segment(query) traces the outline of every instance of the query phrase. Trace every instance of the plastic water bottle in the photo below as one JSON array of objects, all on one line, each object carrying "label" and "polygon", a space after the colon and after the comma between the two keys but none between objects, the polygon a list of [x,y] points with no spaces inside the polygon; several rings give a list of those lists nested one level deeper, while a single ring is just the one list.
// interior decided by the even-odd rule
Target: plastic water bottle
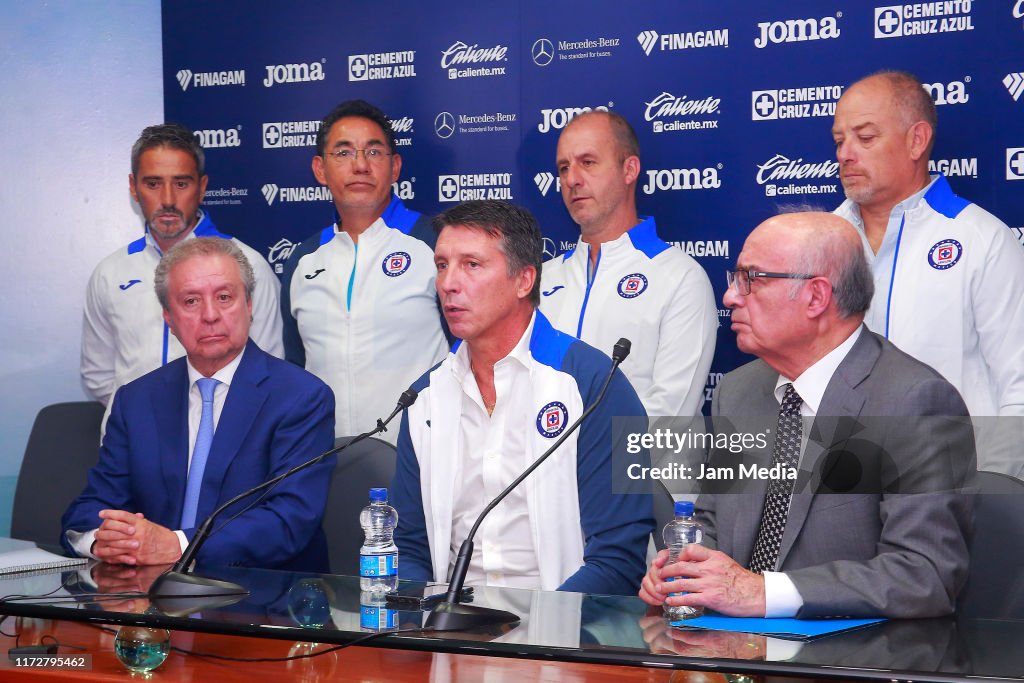
[{"label": "plastic water bottle", "polygon": [[360,591],[376,594],[384,594],[394,591],[397,586],[398,549],[393,540],[393,535],[399,518],[396,510],[387,503],[387,488],[371,488],[369,492],[370,504],[361,511],[360,521],[365,537],[364,543],[360,550]]},{"label": "plastic water bottle", "polygon": [[[674,508],[675,518],[664,527],[663,537],[669,552],[668,564],[676,562],[689,544],[699,544],[703,536],[702,526],[693,518],[694,504],[690,501],[677,501]],[[701,616],[704,611],[703,607],[685,606],[672,606],[664,604],[664,613],[672,622]],[[678,595],[682,593],[672,593],[669,595]],[[672,581],[675,577],[666,580]]]}]

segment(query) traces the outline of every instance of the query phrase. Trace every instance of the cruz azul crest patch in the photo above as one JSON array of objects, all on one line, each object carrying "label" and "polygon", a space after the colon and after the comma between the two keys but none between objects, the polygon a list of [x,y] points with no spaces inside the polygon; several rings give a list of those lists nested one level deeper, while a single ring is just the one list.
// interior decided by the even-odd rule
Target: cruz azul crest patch
[{"label": "cruz azul crest patch", "polygon": [[628,299],[635,298],[644,292],[648,285],[648,280],[642,273],[634,273],[624,276],[619,282],[617,288],[618,294],[622,297]]},{"label": "cruz azul crest patch", "polygon": [[560,435],[565,428],[568,422],[568,414],[566,406],[562,402],[554,401],[545,405],[540,411],[537,417],[536,423],[537,429],[541,436],[548,438],[554,438]]},{"label": "cruz azul crest patch", "polygon": [[961,244],[957,241],[952,239],[944,239],[931,247],[928,254],[928,262],[934,268],[940,270],[945,270],[951,268],[958,262],[961,257],[963,252]]},{"label": "cruz azul crest patch", "polygon": [[411,258],[409,254],[405,252],[393,252],[385,257],[382,263],[382,269],[385,275],[392,277],[396,277],[407,271],[411,264]]}]

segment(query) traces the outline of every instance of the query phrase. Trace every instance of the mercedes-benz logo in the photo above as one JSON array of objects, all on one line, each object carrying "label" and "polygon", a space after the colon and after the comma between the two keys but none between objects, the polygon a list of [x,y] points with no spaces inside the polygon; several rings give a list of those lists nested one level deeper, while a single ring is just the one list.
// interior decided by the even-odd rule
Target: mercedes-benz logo
[{"label": "mercedes-benz logo", "polygon": [[531,50],[531,55],[535,64],[539,66],[547,66],[553,59],[554,48],[550,40],[544,38],[540,38],[533,43]]},{"label": "mercedes-benz logo", "polygon": [[543,237],[543,247],[542,252],[544,257],[548,259],[554,258],[557,254],[557,249],[554,240],[548,237]]},{"label": "mercedes-benz logo", "polygon": [[454,134],[455,130],[454,126],[455,122],[453,115],[449,112],[443,111],[436,116],[434,124],[436,134],[441,138],[446,139],[450,137]]}]

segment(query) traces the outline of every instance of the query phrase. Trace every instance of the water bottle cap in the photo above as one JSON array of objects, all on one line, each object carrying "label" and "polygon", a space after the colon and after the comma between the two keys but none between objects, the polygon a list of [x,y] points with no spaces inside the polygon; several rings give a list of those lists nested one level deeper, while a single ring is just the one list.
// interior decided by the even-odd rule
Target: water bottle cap
[{"label": "water bottle cap", "polygon": [[688,517],[692,516],[694,511],[694,503],[691,501],[677,501],[675,503],[674,510],[675,516],[680,517],[678,516]]},{"label": "water bottle cap", "polygon": [[387,502],[388,497],[387,492],[387,488],[371,488],[369,492],[369,496],[370,502]]}]

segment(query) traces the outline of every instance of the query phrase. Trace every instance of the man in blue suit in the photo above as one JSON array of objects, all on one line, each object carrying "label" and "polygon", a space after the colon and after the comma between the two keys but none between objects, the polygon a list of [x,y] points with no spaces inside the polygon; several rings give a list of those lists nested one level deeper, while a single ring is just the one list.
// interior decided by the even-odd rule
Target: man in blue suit
[{"label": "man in blue suit", "polygon": [[[301,368],[268,355],[249,339],[254,273],[243,253],[229,240],[199,238],[182,242],[164,256],[155,274],[155,287],[168,325],[188,354],[122,387],[114,397],[98,464],[90,471],[86,489],[70,506],[62,520],[64,544],[78,554],[127,565],[163,564],[177,561],[200,523],[216,508],[234,496],[333,447],[334,397],[328,386]],[[255,499],[243,500],[224,513],[222,522],[196,558],[201,564],[282,568],[313,571],[327,569],[326,541],[320,527],[334,458],[330,458],[282,482],[249,510]]]}]

